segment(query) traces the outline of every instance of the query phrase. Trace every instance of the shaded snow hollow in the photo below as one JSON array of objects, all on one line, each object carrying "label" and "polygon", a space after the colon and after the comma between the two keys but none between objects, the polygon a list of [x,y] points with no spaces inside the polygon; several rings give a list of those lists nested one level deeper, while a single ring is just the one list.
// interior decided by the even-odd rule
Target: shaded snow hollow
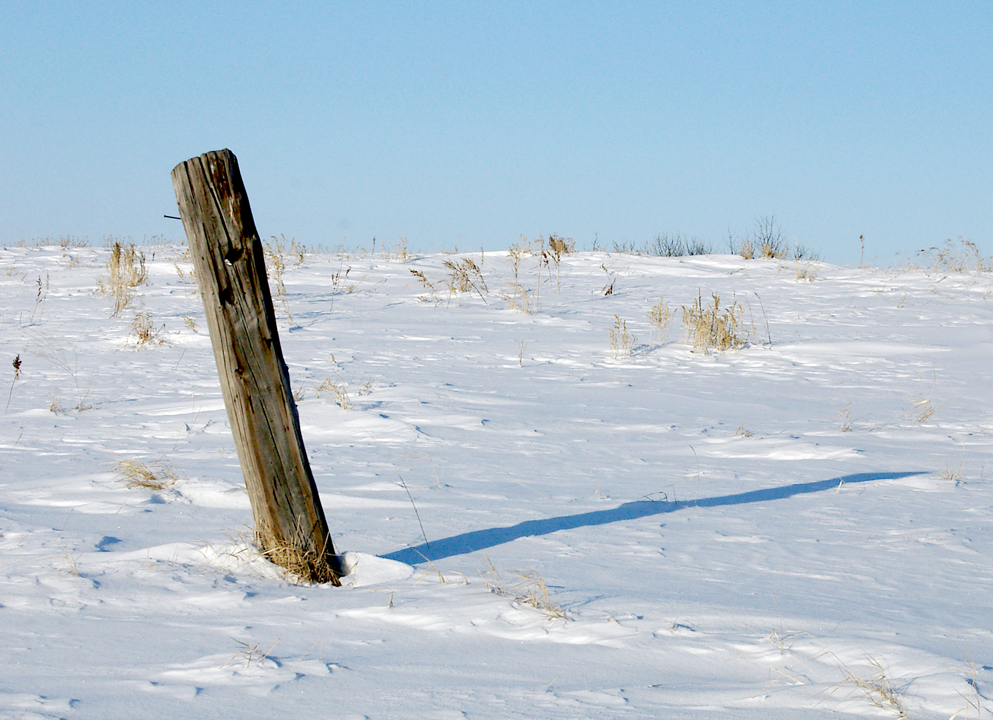
[{"label": "shaded snow hollow", "polygon": [[[993,493],[989,480],[993,276],[975,273],[939,275],[810,264],[813,282],[799,281],[796,264],[725,256],[653,258],[595,252],[564,256],[555,276],[544,269],[534,314],[517,313],[500,296],[513,277],[507,253],[392,258],[333,254],[286,257],[285,302],[276,298],[281,335],[310,457],[336,545],[351,569],[342,589],[295,584],[249,545],[251,521],[200,304],[180,246],[145,247],[149,276],[119,318],[96,286],[107,277],[107,248],[4,248],[0,254],[2,388],[10,399],[0,426],[0,718],[332,717],[337,718],[661,718],[973,717],[993,711],[992,575]],[[713,294],[739,302],[750,343],[735,352],[694,354],[681,336],[678,307]],[[164,489],[128,488],[113,469],[122,460],[151,463],[177,480]],[[444,263],[470,257],[480,268],[488,291],[448,294]],[[659,339],[647,316],[660,297],[677,313],[667,337]],[[618,317],[633,336],[629,356],[613,358],[608,335]],[[136,313],[146,314],[155,338],[140,346],[132,329]],[[525,255],[519,280],[534,291],[538,262]]]}]

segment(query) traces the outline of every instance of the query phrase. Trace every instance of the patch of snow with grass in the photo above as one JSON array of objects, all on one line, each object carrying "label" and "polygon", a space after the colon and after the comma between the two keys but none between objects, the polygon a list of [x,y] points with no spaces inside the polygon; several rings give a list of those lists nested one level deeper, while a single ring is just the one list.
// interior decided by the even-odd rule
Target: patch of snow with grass
[{"label": "patch of snow with grass", "polygon": [[[532,295],[533,315],[521,314],[499,297],[514,277],[508,253],[472,254],[490,293],[443,291],[450,255],[412,256],[408,262],[361,253],[286,256],[285,297],[275,308],[305,440],[334,540],[348,571],[341,588],[300,583],[259,555],[200,301],[178,246],[144,247],[149,278],[118,317],[98,290],[110,250],[12,247],[0,250],[0,344],[9,403],[0,421],[0,622],[5,660],[0,679],[0,719],[284,715],[350,718],[680,718],[976,717],[993,711],[993,492],[984,470],[992,464],[993,275],[978,272],[930,274],[812,264],[816,280],[800,283],[793,263],[726,256],[658,258],[592,252],[566,255],[554,273],[525,254],[517,279]],[[742,305],[742,350],[692,353],[681,332],[679,308],[713,296]],[[127,487],[113,469],[124,459],[170,469],[175,481],[161,489]],[[609,334],[618,317],[633,336],[630,357],[612,360]],[[150,313],[157,343],[138,347],[131,337],[135,312]],[[662,343],[647,314],[662,296],[675,314]],[[348,409],[321,387],[327,380],[345,392]],[[340,268],[351,268],[346,286],[331,283]],[[434,293],[410,273],[413,268],[436,285]],[[606,297],[604,265],[615,284]]]}]

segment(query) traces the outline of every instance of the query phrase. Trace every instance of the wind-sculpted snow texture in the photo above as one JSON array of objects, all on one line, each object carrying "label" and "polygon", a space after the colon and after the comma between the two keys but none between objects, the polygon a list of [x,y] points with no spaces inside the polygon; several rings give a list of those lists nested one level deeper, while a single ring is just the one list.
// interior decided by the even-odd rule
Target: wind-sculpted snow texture
[{"label": "wind-sculpted snow texture", "polygon": [[[515,311],[499,294],[518,294],[507,253],[471,254],[489,289],[451,293],[445,254],[398,259],[359,253],[287,256],[280,331],[310,458],[334,540],[350,570],[342,588],[296,584],[252,549],[251,520],[200,303],[179,246],[144,247],[149,273],[128,310],[111,319],[112,299],[97,293],[108,249],[8,246],[0,252],[0,387],[8,404],[0,425],[0,718],[25,718],[657,718],[977,717],[993,711],[993,491],[992,483],[993,277],[987,273],[931,274],[813,264],[802,283],[793,263],[722,256],[651,258],[627,254],[575,253],[543,268],[532,315]],[[747,346],[724,353],[693,353],[680,332],[678,308],[714,294],[743,307]],[[163,488],[128,487],[114,467],[124,460],[170,470]],[[617,315],[636,338],[629,357],[613,360],[608,335]],[[661,295],[677,313],[666,340],[659,341],[647,315]],[[534,294],[539,259],[527,254],[520,260],[519,284]],[[156,334],[140,342],[131,327],[135,312],[149,315]]]}]

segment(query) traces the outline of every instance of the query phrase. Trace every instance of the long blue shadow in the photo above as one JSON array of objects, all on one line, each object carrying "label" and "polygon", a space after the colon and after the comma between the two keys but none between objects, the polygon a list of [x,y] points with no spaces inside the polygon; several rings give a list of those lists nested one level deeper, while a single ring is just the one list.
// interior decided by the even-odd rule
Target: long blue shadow
[{"label": "long blue shadow", "polygon": [[776,488],[764,489],[692,501],[658,501],[644,500],[625,503],[615,508],[537,520],[525,521],[512,526],[492,528],[464,533],[386,554],[380,557],[413,565],[483,550],[522,538],[546,535],[562,530],[588,527],[670,513],[689,507],[711,507],[771,501],[836,488],[841,485],[900,478],[923,473],[919,472],[892,472],[888,473],[861,473],[808,483],[798,483]]}]

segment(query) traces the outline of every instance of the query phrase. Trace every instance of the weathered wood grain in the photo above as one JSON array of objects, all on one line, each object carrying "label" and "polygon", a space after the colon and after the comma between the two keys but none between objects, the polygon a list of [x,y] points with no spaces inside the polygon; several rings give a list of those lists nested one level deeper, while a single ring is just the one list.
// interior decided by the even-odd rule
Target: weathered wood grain
[{"label": "weathered wood grain", "polygon": [[186,161],[173,168],[172,179],[204,306],[223,395],[255,520],[257,539],[263,551],[276,563],[313,581],[339,584],[340,568],[305,450],[286,365],[283,359],[265,267],[263,247],[256,229],[236,158],[229,150],[219,150]]}]

